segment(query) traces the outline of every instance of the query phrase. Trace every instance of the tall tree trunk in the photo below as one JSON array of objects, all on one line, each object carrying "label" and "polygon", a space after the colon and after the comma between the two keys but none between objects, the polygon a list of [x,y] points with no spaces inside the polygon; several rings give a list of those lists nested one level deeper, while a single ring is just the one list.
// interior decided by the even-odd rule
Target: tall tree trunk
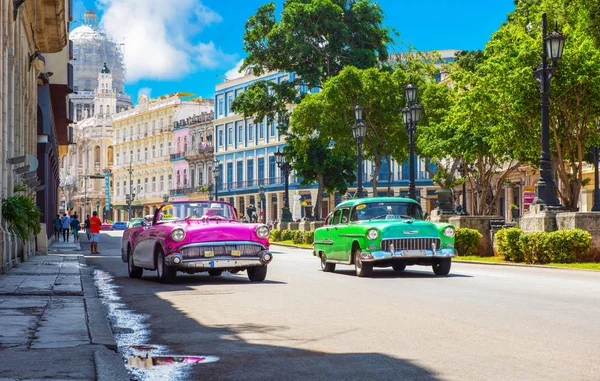
[{"label": "tall tree trunk", "polygon": [[315,220],[319,220],[321,217],[322,201],[323,197],[324,183],[324,174],[320,172],[317,176],[318,184],[317,194],[317,198],[314,202],[314,206],[313,213]]},{"label": "tall tree trunk", "polygon": [[391,194],[391,189],[392,173],[391,158],[388,154],[387,158],[388,164],[388,178],[387,191],[387,195],[390,196]]},{"label": "tall tree trunk", "polygon": [[376,154],[373,158],[373,162],[374,168],[372,175],[371,182],[373,192],[373,196],[376,197],[378,193],[377,183],[378,183],[380,168],[381,170],[382,158],[380,155]]}]

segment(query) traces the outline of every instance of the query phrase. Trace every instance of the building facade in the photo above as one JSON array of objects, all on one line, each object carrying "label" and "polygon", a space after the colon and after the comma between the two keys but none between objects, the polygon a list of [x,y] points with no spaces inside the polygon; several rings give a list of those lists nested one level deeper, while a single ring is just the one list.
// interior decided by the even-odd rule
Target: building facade
[{"label": "building facade", "polygon": [[51,221],[57,211],[58,165],[59,153],[69,142],[68,122],[70,117],[68,95],[72,90],[72,72],[69,64],[70,52],[67,39],[71,17],[70,1],[62,0],[41,1],[29,0],[24,2],[0,1],[0,74],[0,145],[2,152],[0,163],[0,190],[3,199],[13,196],[15,184],[26,184],[42,213],[42,231],[35,242],[34,237],[23,243],[8,231],[6,223],[2,218],[2,208],[0,203],[0,272],[4,272],[30,255],[37,249],[43,252],[47,246],[47,240],[52,228]]},{"label": "building facade", "polygon": [[[265,222],[277,220],[281,220],[284,203],[284,178],[276,163],[275,153],[285,147],[285,136],[281,135],[275,123],[269,120],[257,121],[231,111],[231,105],[234,99],[256,81],[261,80],[277,82],[290,81],[294,79],[294,73],[270,73],[258,78],[247,72],[243,77],[217,84],[215,93],[214,152],[219,170],[217,181],[219,198],[232,203],[239,212],[246,214],[246,207],[252,203]],[[408,196],[408,163],[400,163],[384,158],[378,181],[378,195],[383,196],[388,194],[388,183],[392,194]],[[317,184],[303,187],[293,170],[289,179],[289,203],[293,218],[297,220],[309,216],[311,208],[317,196]],[[437,188],[430,179],[426,165],[432,165],[424,160],[419,159],[415,162],[417,178],[416,183],[423,209],[429,211],[435,206],[435,192]],[[332,195],[324,193],[321,214],[324,218],[342,199],[343,195],[336,194]],[[369,195],[373,195],[370,180],[373,173],[373,164],[365,159],[363,169],[364,189]],[[357,184],[351,184],[346,197],[352,197],[356,190]],[[259,203],[259,192],[262,186],[264,193],[264,202]]]},{"label": "building facade", "polygon": [[[140,96],[136,107],[113,116],[115,160],[112,177],[114,210],[112,219],[121,221],[150,214],[163,203],[165,196],[169,197],[172,189],[189,183],[189,170],[184,164],[179,170],[180,177],[176,180],[172,155],[185,157],[184,144],[188,139],[185,131],[177,132],[184,129],[179,127],[179,121],[212,111],[212,102],[200,99],[188,100],[181,99],[187,94],[173,94],[150,100],[144,96]],[[175,130],[175,120],[178,124]],[[179,141],[179,147],[175,146]],[[176,135],[178,140],[174,140]]]},{"label": "building facade", "polygon": [[188,193],[190,199],[209,199],[213,197],[213,186],[212,171],[214,160],[213,131],[213,126],[214,112],[210,112],[194,117],[189,123],[190,148],[185,152],[185,158],[189,165],[191,189],[184,189],[184,193]]},{"label": "building facade", "polygon": [[112,113],[116,108],[117,100],[117,93],[113,85],[112,72],[105,65],[97,75],[98,87],[94,90],[93,109],[94,114],[74,123],[74,144],[69,146],[67,154],[61,158],[61,210],[71,214],[77,214],[82,217],[92,214],[92,211],[97,210],[100,217],[106,220],[111,218],[110,201],[110,196],[103,180],[89,176],[102,176],[108,173],[109,180],[114,160]]}]

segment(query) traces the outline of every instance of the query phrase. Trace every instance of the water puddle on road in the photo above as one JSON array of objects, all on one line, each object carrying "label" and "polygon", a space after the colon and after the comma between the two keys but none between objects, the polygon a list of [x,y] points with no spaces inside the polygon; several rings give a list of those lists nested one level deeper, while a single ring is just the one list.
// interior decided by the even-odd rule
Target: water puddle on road
[{"label": "water puddle on road", "polygon": [[125,363],[131,375],[133,380],[148,381],[176,381],[189,379],[189,372],[194,365],[216,362],[220,359],[215,356],[193,355],[174,355],[169,353],[167,345],[148,344],[151,332],[148,323],[149,315],[139,314],[126,309],[117,292],[118,288],[110,274],[101,270],[94,270],[94,280],[100,297],[108,309],[109,318],[119,351],[127,361]]}]

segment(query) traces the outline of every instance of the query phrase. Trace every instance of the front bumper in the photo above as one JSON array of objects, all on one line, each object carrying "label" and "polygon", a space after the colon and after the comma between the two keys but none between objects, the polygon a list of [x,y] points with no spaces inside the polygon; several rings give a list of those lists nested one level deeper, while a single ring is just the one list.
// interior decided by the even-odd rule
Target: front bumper
[{"label": "front bumper", "polygon": [[383,261],[393,259],[412,259],[435,258],[443,258],[454,257],[455,253],[454,249],[443,249],[439,250],[398,250],[391,252],[382,251],[368,252],[361,252],[361,258],[363,262],[372,262]]},{"label": "front bumper", "polygon": [[230,256],[230,255],[210,257],[184,258],[180,253],[175,253],[170,255],[165,258],[167,264],[178,269],[203,269],[201,268],[211,269],[215,268],[220,269],[227,269],[244,268],[256,266],[264,266],[268,264],[272,261],[273,257],[272,253],[267,250],[262,250],[257,255],[252,257]]}]

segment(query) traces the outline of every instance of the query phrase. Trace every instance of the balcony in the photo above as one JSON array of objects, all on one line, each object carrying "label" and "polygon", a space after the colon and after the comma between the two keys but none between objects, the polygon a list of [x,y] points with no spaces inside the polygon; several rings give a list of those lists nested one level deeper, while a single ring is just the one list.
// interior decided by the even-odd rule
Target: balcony
[{"label": "balcony", "polygon": [[171,189],[170,192],[170,196],[185,195],[187,195],[193,193],[197,191],[196,187],[184,187],[182,188]]},{"label": "balcony", "polygon": [[214,147],[210,145],[204,145],[199,147],[195,147],[189,150],[185,153],[185,158],[189,160],[198,159],[204,159],[212,157],[214,153]]},{"label": "balcony", "polygon": [[183,159],[185,157],[185,153],[183,152],[179,152],[181,153],[175,153],[170,155],[170,159],[171,161],[175,161]]}]

